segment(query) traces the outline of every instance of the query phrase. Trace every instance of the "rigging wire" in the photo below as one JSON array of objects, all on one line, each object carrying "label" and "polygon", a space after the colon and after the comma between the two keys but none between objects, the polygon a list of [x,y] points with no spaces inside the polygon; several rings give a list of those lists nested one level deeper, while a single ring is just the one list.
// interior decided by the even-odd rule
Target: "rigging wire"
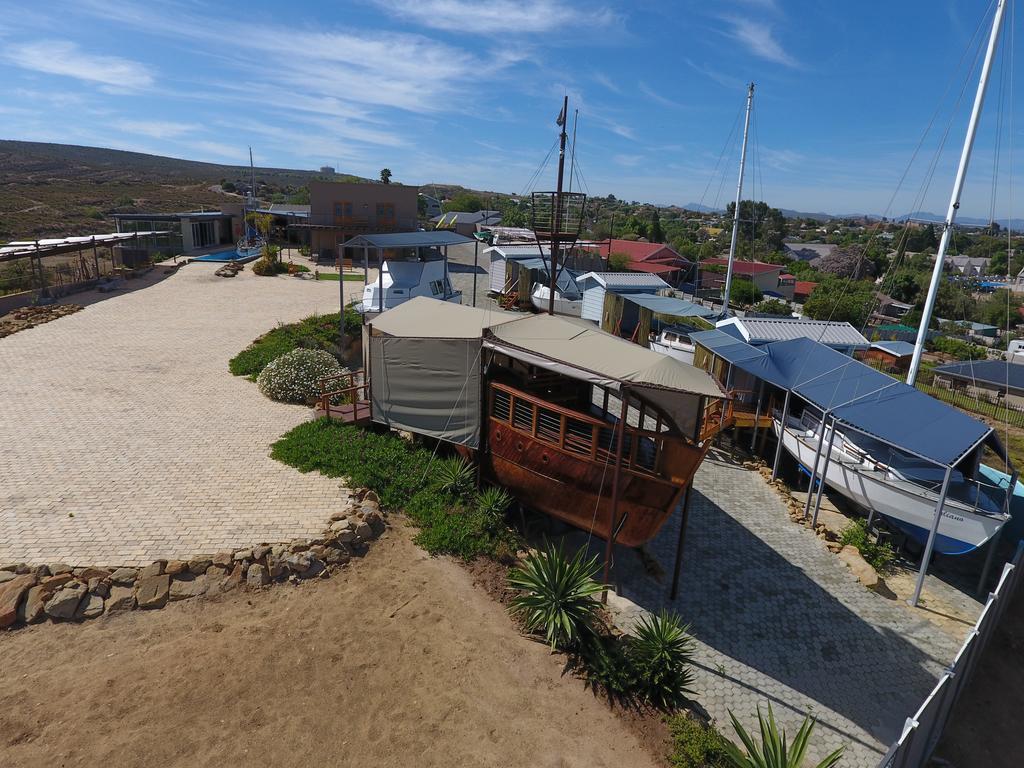
[{"label": "rigging wire", "polygon": [[742,108],[737,114],[731,130],[726,139],[712,172],[708,177],[708,181],[699,201],[699,205],[703,208],[709,190],[713,182],[719,173],[719,169],[725,156],[727,151],[733,143],[734,137],[742,115]]},{"label": "rigging wire", "polygon": [[551,147],[538,168],[535,170],[522,189],[519,196],[522,197],[529,191],[533,190],[537,181],[545,169],[558,143],[558,137],[553,142]]}]

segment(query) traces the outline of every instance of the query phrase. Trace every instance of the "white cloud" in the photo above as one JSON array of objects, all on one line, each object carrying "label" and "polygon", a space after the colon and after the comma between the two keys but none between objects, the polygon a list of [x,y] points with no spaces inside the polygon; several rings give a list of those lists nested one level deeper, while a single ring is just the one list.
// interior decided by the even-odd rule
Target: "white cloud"
[{"label": "white cloud", "polygon": [[633,167],[641,163],[644,159],[642,155],[628,154],[617,154],[612,158],[614,162],[620,165],[628,167]]},{"label": "white cloud", "polygon": [[593,75],[594,80],[609,90],[617,94],[621,94],[621,90],[619,86],[607,76],[599,72],[594,72]]},{"label": "white cloud", "polygon": [[115,127],[127,132],[159,139],[176,138],[200,129],[200,125],[165,121],[154,121],[122,120],[115,123]]},{"label": "white cloud", "polygon": [[644,82],[640,81],[637,86],[641,92],[650,99],[663,106],[671,108],[680,109],[685,108],[684,105],[668,98],[652,88]]},{"label": "white cloud", "polygon": [[118,89],[135,90],[151,86],[154,80],[148,69],[140,63],[116,56],[86,53],[74,42],[63,40],[39,40],[30,42],[6,44],[1,56],[11,63],[24,69],[49,74],[65,76]]},{"label": "white cloud", "polygon": [[699,65],[690,59],[686,57],[684,60],[692,69],[727,88],[739,89],[743,87],[743,82],[738,78],[731,76],[711,67]]},{"label": "white cloud", "polygon": [[573,6],[559,0],[491,0],[485,4],[478,0],[373,0],[377,5],[396,18],[410,21],[438,30],[500,35],[531,34],[551,31],[565,27],[604,26],[617,21],[619,17],[607,7],[593,7]]},{"label": "white cloud", "polygon": [[734,39],[744,44],[750,53],[760,58],[790,67],[797,67],[797,62],[783,47],[775,38],[771,25],[763,22],[742,18],[732,17],[725,20],[733,27],[728,34]]}]

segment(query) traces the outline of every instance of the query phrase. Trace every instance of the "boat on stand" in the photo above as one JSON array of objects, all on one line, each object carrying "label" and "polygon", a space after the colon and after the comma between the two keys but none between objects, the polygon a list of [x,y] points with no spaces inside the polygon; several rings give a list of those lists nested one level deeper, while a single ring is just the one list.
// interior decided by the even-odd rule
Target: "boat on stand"
[{"label": "boat on stand", "polygon": [[251,225],[247,218],[248,212],[256,210],[256,193],[254,169],[252,151],[249,147],[251,177],[249,194],[243,207],[242,215],[244,234],[236,243],[236,252],[238,259],[246,261],[258,258],[262,255],[267,244],[256,228]]}]

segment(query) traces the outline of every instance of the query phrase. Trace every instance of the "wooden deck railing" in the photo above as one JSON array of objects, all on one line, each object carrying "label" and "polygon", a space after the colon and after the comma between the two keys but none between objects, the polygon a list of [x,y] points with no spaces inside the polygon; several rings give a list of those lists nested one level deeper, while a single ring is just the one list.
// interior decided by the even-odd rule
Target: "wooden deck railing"
[{"label": "wooden deck railing", "polygon": [[[340,403],[352,403],[369,400],[369,382],[356,383],[357,373],[348,373],[324,377],[319,380],[320,390],[319,407],[325,414],[329,414],[331,404],[336,405]],[[342,382],[345,384],[340,388],[328,389],[333,382]]]},{"label": "wooden deck railing", "polygon": [[[566,452],[603,463],[614,461],[617,438],[616,425],[573,410],[556,405],[503,384],[492,382],[490,386],[489,414],[493,418],[508,425],[513,429]],[[623,468],[656,476],[661,476],[663,448],[667,441],[680,441],[678,437],[662,432],[649,431],[626,425],[623,443]]]}]

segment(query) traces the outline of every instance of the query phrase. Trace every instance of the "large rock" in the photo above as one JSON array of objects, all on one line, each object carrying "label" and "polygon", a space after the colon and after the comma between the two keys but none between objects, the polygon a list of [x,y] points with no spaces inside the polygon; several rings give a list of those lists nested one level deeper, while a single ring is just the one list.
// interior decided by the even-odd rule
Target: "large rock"
[{"label": "large rock", "polygon": [[18,574],[13,571],[0,571],[0,584],[3,584],[18,578]]},{"label": "large rock", "polygon": [[18,620],[27,624],[36,623],[45,619],[45,613],[44,609],[45,603],[51,595],[53,591],[47,589],[44,585],[37,585],[30,588],[21,603],[18,609]]},{"label": "large rock", "polygon": [[884,583],[875,570],[863,557],[858,548],[852,545],[846,545],[839,551],[838,556],[851,570],[856,577],[862,584],[870,589],[877,589]]},{"label": "large rock", "polygon": [[111,588],[110,594],[106,602],[105,607],[108,614],[120,611],[131,610],[136,607],[136,599],[134,591],[131,587],[119,586],[115,586]]},{"label": "large rock", "polygon": [[163,607],[168,601],[170,582],[170,576],[166,574],[150,575],[145,578],[140,577],[136,585],[136,599],[138,607],[146,609]]},{"label": "large rock", "polygon": [[201,555],[190,559],[188,563],[188,571],[196,576],[205,574],[212,564],[212,556]]},{"label": "large rock", "polygon": [[324,568],[324,562],[308,551],[303,551],[289,554],[285,559],[285,564],[288,569],[295,574],[303,578],[308,578],[318,575]]},{"label": "large rock", "polygon": [[269,576],[266,568],[262,564],[254,563],[248,567],[246,578],[247,586],[254,588],[258,588],[266,585],[269,581]]},{"label": "large rock", "polygon": [[81,602],[87,591],[85,585],[78,583],[69,584],[55,592],[51,598],[45,603],[44,609],[47,615],[56,620],[66,620],[74,618]]},{"label": "large rock", "polygon": [[173,576],[180,574],[188,570],[188,563],[181,560],[169,560],[164,568],[164,572]]},{"label": "large rock", "polygon": [[169,597],[171,601],[175,601],[192,598],[205,594],[208,588],[209,584],[207,577],[203,575],[192,578],[174,579],[170,586]]},{"label": "large rock", "polygon": [[138,574],[138,580],[140,581],[163,574],[166,563],[167,561],[159,560],[152,563],[152,564],[141,569]]},{"label": "large rock", "polygon": [[0,585],[0,628],[10,626],[18,619],[18,608],[23,596],[36,584],[36,577],[30,574],[17,576]]},{"label": "large rock", "polygon": [[72,566],[62,563],[57,563],[48,565],[50,573],[54,576],[72,572]]},{"label": "large rock", "polygon": [[111,582],[115,585],[124,587],[133,585],[138,577],[138,569],[126,567],[122,567],[115,570],[110,577]]},{"label": "large rock", "polygon": [[230,569],[233,565],[233,552],[219,552],[213,556],[212,563],[225,569]]},{"label": "large rock", "polygon": [[104,600],[101,596],[94,594],[88,594],[79,604],[75,617],[77,619],[88,619],[95,618],[103,614],[104,606]]},{"label": "large rock", "polygon": [[89,567],[81,570],[77,577],[84,582],[88,583],[93,579],[106,579],[111,576],[111,572],[105,569]]}]

